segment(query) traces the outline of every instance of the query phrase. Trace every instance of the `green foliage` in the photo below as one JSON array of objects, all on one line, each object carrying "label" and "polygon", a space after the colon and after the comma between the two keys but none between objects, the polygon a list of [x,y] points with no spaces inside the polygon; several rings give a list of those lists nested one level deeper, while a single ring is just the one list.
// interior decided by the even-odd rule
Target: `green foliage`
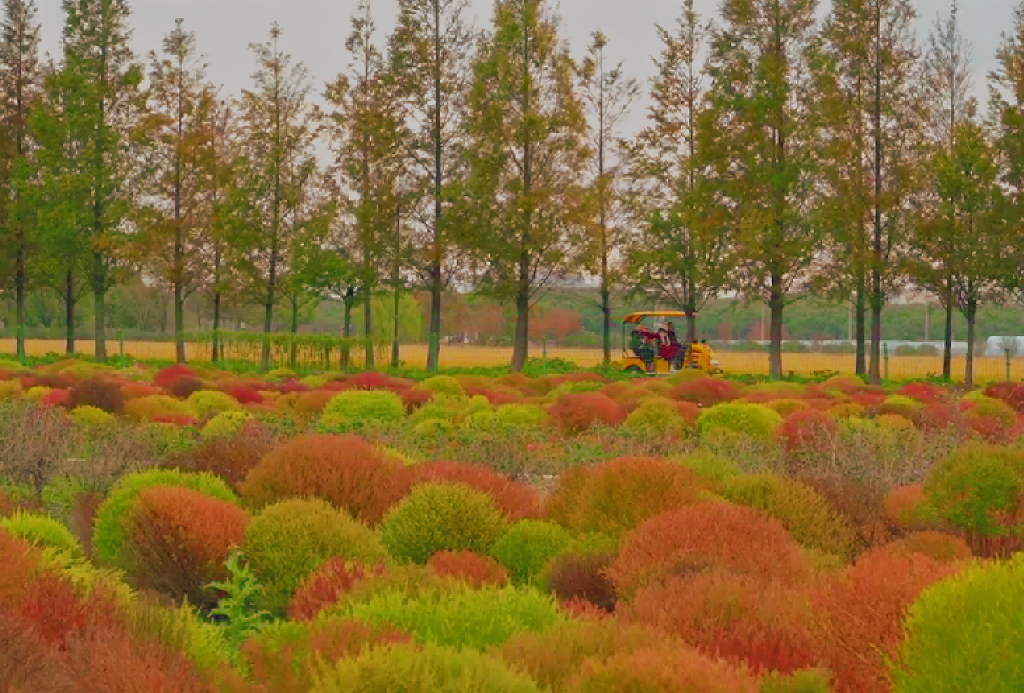
[{"label": "green foliage", "polygon": [[697,426],[700,436],[704,437],[716,429],[722,429],[746,435],[759,440],[770,441],[783,420],[778,413],[763,405],[733,402],[718,404],[702,412],[698,419]]},{"label": "green foliage", "polygon": [[449,434],[454,428],[453,423],[449,420],[438,418],[427,418],[418,421],[413,426],[411,432],[414,438],[422,440],[433,440]]},{"label": "green foliage", "polygon": [[43,489],[43,501],[48,513],[63,522],[67,522],[77,497],[86,490],[86,485],[79,479],[68,476],[60,476],[52,478]]},{"label": "green foliage", "polygon": [[493,544],[505,529],[505,520],[491,497],[462,483],[427,483],[416,486],[408,496],[388,513],[381,524],[382,541],[394,558],[404,562],[425,563],[433,553],[443,550],[457,551],[466,550],[486,555]]},{"label": "green foliage", "polygon": [[404,646],[370,649],[356,658],[340,660],[329,669],[313,689],[311,693],[349,693],[355,690],[364,693],[484,693],[540,693],[537,685],[526,676],[512,671],[497,658],[473,652],[433,646],[420,647]]},{"label": "green foliage", "polygon": [[981,693],[997,693],[1024,690],[1024,674],[1019,655],[1024,638],[1024,625],[1020,620],[1019,606],[1024,600],[1024,555],[1019,554],[1008,562],[978,564],[925,590],[912,605],[904,623],[906,635],[897,658],[890,668],[895,693],[958,693],[962,691]]},{"label": "green foliage", "polygon": [[153,599],[141,598],[128,600],[121,610],[121,615],[131,631],[139,638],[157,642],[171,651],[183,654],[202,671],[211,674],[222,672],[236,654],[235,649],[225,637],[225,632],[221,627],[201,620],[194,609],[188,603],[175,606],[166,605]]},{"label": "green foliage", "polygon": [[733,460],[703,451],[696,452],[670,458],[673,462],[677,462],[688,468],[715,488],[719,487],[730,479],[742,473],[738,466]]},{"label": "green foliage", "polygon": [[345,391],[337,394],[329,401],[323,411],[323,418],[331,417],[332,425],[343,430],[334,432],[352,431],[364,428],[397,423],[403,420],[405,412],[401,397],[389,391]]},{"label": "green foliage", "polygon": [[228,411],[241,411],[241,405],[231,396],[224,392],[212,390],[199,390],[188,396],[187,402],[200,418],[204,418]]},{"label": "green foliage", "polygon": [[93,434],[101,434],[108,431],[116,425],[117,421],[115,416],[97,407],[90,405],[79,405],[70,411],[69,415],[77,426],[88,431]]},{"label": "green foliage", "polygon": [[414,595],[395,589],[382,592],[365,601],[349,601],[330,611],[331,615],[344,615],[378,624],[391,624],[413,636],[417,642],[480,649],[501,644],[517,632],[542,630],[562,620],[558,608],[553,599],[532,588],[510,587],[477,589],[457,582],[443,587],[423,590]]},{"label": "green foliage", "polygon": [[152,469],[126,475],[116,483],[96,513],[93,535],[93,549],[96,560],[103,565],[125,568],[124,548],[126,533],[125,522],[137,496],[144,489],[159,486],[184,486],[226,502],[238,504],[238,499],[225,482],[218,477],[207,473],[193,474],[174,469]]},{"label": "green foliage", "polygon": [[204,425],[200,433],[203,440],[211,440],[217,438],[228,438],[237,434],[245,423],[251,418],[251,413],[244,411],[224,411],[217,414]]},{"label": "green foliage", "polygon": [[768,672],[761,678],[759,686],[759,693],[832,693],[832,688],[830,684],[831,676],[827,670],[809,669],[803,669],[786,676],[775,672]]},{"label": "green foliage", "polygon": [[435,396],[412,414],[411,421],[416,422],[429,419],[439,419],[455,423],[461,422],[468,417],[480,412],[489,410],[489,404],[485,397],[480,396],[468,397],[441,393]]},{"label": "green foliage", "polygon": [[561,553],[573,543],[573,538],[567,530],[559,525],[544,521],[527,519],[514,523],[503,536],[496,541],[491,549],[491,556],[509,570],[514,584],[522,584],[531,582],[548,562]]},{"label": "green foliage", "polygon": [[296,499],[270,505],[248,524],[245,534],[245,555],[251,568],[266,590],[261,605],[275,615],[283,614],[289,598],[302,581],[329,559],[336,557],[373,564],[388,561],[388,555],[377,534],[344,512],[319,499]]},{"label": "green foliage", "polygon": [[989,537],[1005,535],[1008,530],[998,516],[1008,514],[1018,506],[1022,486],[1021,477],[1024,472],[1024,452],[1004,447],[989,445],[972,444],[956,450],[932,469],[925,481],[925,489],[929,503],[944,520],[977,536]]},{"label": "green foliage", "polygon": [[46,516],[20,512],[16,512],[13,516],[0,519],[0,527],[8,531],[13,535],[41,548],[49,547],[65,551],[76,558],[85,554],[79,542],[71,532],[57,520]]},{"label": "green foliage", "polygon": [[680,437],[686,434],[689,427],[672,401],[661,398],[652,398],[642,404],[627,416],[623,426],[627,430],[644,436],[661,437],[667,436]]},{"label": "green foliage", "polygon": [[438,375],[426,379],[418,384],[419,388],[438,394],[443,394],[458,397],[465,397],[465,391],[459,381],[452,376],[444,375]]},{"label": "green foliage", "polygon": [[249,637],[259,632],[269,617],[268,613],[259,609],[258,604],[264,590],[256,576],[243,561],[243,553],[235,552],[224,562],[230,576],[227,581],[210,583],[210,587],[223,593],[211,615],[223,629],[223,636],[233,652],[237,652],[243,642]]},{"label": "green foliage", "polygon": [[550,401],[555,401],[561,396],[567,394],[591,392],[600,390],[607,384],[599,381],[572,381],[563,383],[550,391],[545,397]]}]

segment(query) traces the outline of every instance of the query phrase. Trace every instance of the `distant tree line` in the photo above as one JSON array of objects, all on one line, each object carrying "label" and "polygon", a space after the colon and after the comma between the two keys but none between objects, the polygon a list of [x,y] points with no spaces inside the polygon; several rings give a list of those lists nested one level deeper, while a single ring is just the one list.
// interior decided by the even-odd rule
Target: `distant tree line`
[{"label": "distant tree line", "polygon": [[[259,305],[265,332],[284,322],[292,331],[325,298],[342,305],[345,337],[359,330],[371,368],[379,306],[413,292],[427,295],[428,368],[438,365],[446,297],[466,285],[514,310],[512,368],[526,363],[537,302],[560,277],[585,274],[598,279],[597,306],[606,361],[612,359],[613,303],[628,299],[699,311],[726,292],[765,306],[771,375],[781,377],[785,316],[795,300],[811,296],[851,304],[859,372],[880,379],[884,314],[892,299],[911,290],[931,295],[944,309],[945,375],[949,376],[954,316],[965,321],[968,344],[975,343],[980,307],[1021,296],[1024,278],[1024,4],[1006,18],[1012,30],[999,41],[986,114],[973,97],[972,48],[961,34],[956,3],[935,22],[926,46],[915,45],[916,11],[910,0],[836,0],[822,21],[815,0],[725,0],[709,22],[686,0],[674,25],[657,28],[661,43],[645,127],[628,134],[623,125],[643,89],[605,55],[609,37],[597,31],[581,57],[570,54],[550,0],[497,0],[488,28],[471,25],[466,0],[400,0],[397,24],[379,38],[368,0],[360,0],[346,45],[350,61],[330,82],[317,86],[303,64],[281,50],[278,24],[252,50],[255,67],[251,85],[239,94],[224,94],[209,81],[195,36],[180,19],[145,61],[131,51],[128,0],[65,0],[61,55],[51,63],[41,59],[35,0],[3,0],[0,70],[0,284],[14,300],[19,354],[23,354],[29,299],[44,289],[59,300],[69,354],[75,351],[77,315],[88,304],[97,359],[106,359],[111,289],[140,280],[167,290],[179,360],[184,360],[185,304],[192,297],[209,303],[214,334],[225,327],[229,305]],[[399,359],[398,333],[393,330],[392,362]]]}]

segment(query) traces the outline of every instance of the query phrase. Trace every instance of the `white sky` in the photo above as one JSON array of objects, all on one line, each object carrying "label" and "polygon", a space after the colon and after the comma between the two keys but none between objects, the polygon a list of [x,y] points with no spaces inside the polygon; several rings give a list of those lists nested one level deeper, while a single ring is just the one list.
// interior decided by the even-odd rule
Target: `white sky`
[{"label": "white sky", "polygon": [[[284,30],[282,48],[307,65],[315,79],[316,92],[322,91],[322,85],[344,69],[349,61],[343,45],[350,31],[349,18],[358,0],[133,0],[133,46],[141,58],[161,46],[162,37],[172,29],[176,18],[183,17],[186,28],[196,33],[200,51],[209,59],[208,75],[214,83],[223,85],[227,93],[236,93],[249,84],[254,62],[248,43],[265,41],[271,22],[278,21]],[[591,32],[600,29],[612,40],[607,50],[612,58],[623,61],[626,72],[644,82],[653,75],[651,57],[660,51],[654,24],[670,25],[681,12],[681,0],[561,0],[562,29],[575,55],[583,55]],[[960,16],[964,34],[975,45],[976,93],[984,102],[986,74],[996,65],[993,57],[1002,31],[1010,29],[1015,0],[961,0]],[[61,0],[37,0],[43,31],[43,49],[57,56],[63,20]],[[937,13],[948,14],[950,0],[918,0],[918,34],[922,46]],[[394,25],[397,0],[374,0],[373,9],[381,41]],[[470,0],[479,27],[490,23],[493,0]],[[696,0],[697,9],[706,20],[717,13],[718,0]],[[641,122],[644,106],[639,102],[631,122],[635,125]]]}]

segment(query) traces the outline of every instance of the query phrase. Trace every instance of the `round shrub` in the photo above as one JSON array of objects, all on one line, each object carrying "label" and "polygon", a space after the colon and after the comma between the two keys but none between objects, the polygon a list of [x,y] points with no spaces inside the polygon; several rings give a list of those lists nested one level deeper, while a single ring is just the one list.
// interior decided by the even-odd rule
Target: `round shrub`
[{"label": "round shrub", "polygon": [[451,376],[439,375],[425,379],[416,386],[423,390],[437,394],[441,394],[462,397],[466,396],[466,392],[458,380]]},{"label": "round shrub", "polygon": [[317,497],[345,510],[356,519],[372,524],[379,522],[387,511],[403,497],[411,484],[411,474],[399,460],[386,452],[352,436],[304,435],[292,439],[273,449],[247,476],[242,488],[242,496],[255,508],[291,498]]},{"label": "round shrub", "polygon": [[540,631],[561,620],[557,606],[551,598],[534,589],[512,587],[475,589],[467,585],[456,583],[411,593],[398,589],[387,590],[365,600],[349,600],[331,610],[331,614],[352,617],[372,623],[390,624],[411,635],[416,642],[480,649],[502,644],[512,635],[521,631]]},{"label": "round shrub", "polygon": [[929,505],[924,485],[920,483],[896,486],[887,492],[883,501],[883,508],[887,522],[901,530],[908,530],[934,526],[938,525],[940,521],[933,508]]},{"label": "round shrub", "polygon": [[704,407],[710,407],[716,404],[733,400],[739,396],[740,388],[736,383],[717,378],[705,377],[682,383],[671,391],[671,396],[675,399],[691,402]]},{"label": "round shrub", "polygon": [[701,503],[653,516],[627,534],[615,562],[608,568],[608,574],[621,596],[628,596],[641,587],[681,571],[714,567],[790,583],[803,582],[810,574],[801,548],[778,520],[773,519],[752,508],[725,503]]},{"label": "round shrub", "polygon": [[508,571],[499,563],[493,559],[470,551],[440,551],[431,556],[427,563],[427,567],[440,577],[451,577],[462,581],[475,588],[481,588],[487,586],[501,587],[507,584],[509,579]]},{"label": "round shrub", "polygon": [[329,669],[313,689],[311,693],[348,693],[353,690],[362,693],[392,693],[397,690],[406,693],[466,693],[472,691],[487,691],[491,693],[540,693],[538,687],[525,675],[514,673],[498,659],[478,653],[439,647],[414,648],[406,646],[394,646],[369,650],[355,658],[342,659]]},{"label": "round shrub", "polygon": [[838,430],[833,416],[813,409],[798,409],[787,415],[778,430],[777,434],[785,450],[791,454],[819,448],[834,437]]},{"label": "round shrub", "polygon": [[237,504],[237,498],[223,480],[210,474],[203,473],[197,474],[185,473],[175,469],[152,469],[126,475],[115,484],[96,514],[92,539],[95,558],[99,563],[115,567],[126,568],[124,549],[126,537],[126,519],[140,492],[146,489],[159,486],[179,486],[189,488],[221,501]]},{"label": "round shrub", "polygon": [[79,406],[86,405],[92,406],[111,414],[118,414],[125,411],[126,400],[119,384],[115,381],[100,377],[92,377],[77,383],[70,391],[71,401],[70,405],[72,409]]},{"label": "round shrub", "polygon": [[539,520],[523,520],[513,524],[503,536],[493,544],[490,555],[509,570],[514,584],[529,583],[550,560],[564,551],[574,541],[567,530],[556,524]]},{"label": "round shrub", "polygon": [[589,665],[574,682],[572,693],[630,693],[641,690],[647,693],[675,693],[681,691],[699,691],[703,693],[756,693],[760,690],[757,679],[744,668],[703,654],[685,645],[663,645],[655,648],[643,649],[628,653],[616,653],[604,661]]},{"label": "round shrub", "polygon": [[646,436],[679,438],[685,436],[688,431],[687,422],[681,415],[677,407],[671,400],[660,398],[654,398],[646,401],[628,415],[625,420],[623,426],[627,431]]},{"label": "round shrub", "polygon": [[543,579],[551,593],[563,604],[573,602],[585,602],[607,613],[614,612],[618,600],[615,587],[606,574],[606,570],[615,558],[615,552],[599,552],[574,550],[557,556],[544,570]]},{"label": "round shrub", "polygon": [[683,465],[707,483],[712,489],[716,489],[727,480],[740,474],[741,472],[737,464],[730,459],[709,452],[700,451],[668,458],[673,462]]},{"label": "round shrub", "polygon": [[1012,407],[1004,401],[990,397],[981,396],[974,399],[967,400],[970,404],[967,410],[968,416],[981,417],[995,417],[1003,426],[1010,427],[1016,423],[1016,413]]},{"label": "round shrub", "polygon": [[464,483],[426,483],[418,486],[385,516],[381,524],[382,541],[394,558],[404,562],[425,563],[433,553],[444,550],[469,550],[486,555],[495,541],[505,529],[505,521],[492,498]]},{"label": "round shrub", "polygon": [[159,371],[154,375],[153,379],[154,385],[169,391],[176,381],[181,378],[196,378],[196,372],[189,366],[182,364],[174,364]]},{"label": "round shrub", "polygon": [[724,483],[721,494],[727,499],[735,503],[755,508],[780,521],[798,543],[806,547],[849,558],[855,551],[858,545],[856,533],[849,520],[836,510],[827,499],[810,486],[799,481],[769,474],[737,476]]},{"label": "round shrub", "polygon": [[324,416],[336,417],[347,430],[357,430],[368,427],[398,423],[404,418],[404,406],[399,396],[389,391],[359,391],[354,390],[337,393],[323,410]]},{"label": "round shrub", "polygon": [[778,413],[762,405],[730,402],[716,405],[701,413],[697,423],[698,432],[702,438],[714,430],[723,428],[729,431],[746,435],[764,441],[772,441],[783,420]]},{"label": "round shrub", "polygon": [[512,521],[529,518],[539,518],[542,514],[542,503],[539,494],[532,488],[524,484],[516,482],[507,476],[480,465],[449,461],[437,461],[419,465],[412,472],[414,483],[437,482],[462,482],[490,496],[506,518]]},{"label": "round shrub", "polygon": [[295,500],[282,501],[266,508],[246,527],[244,550],[250,566],[265,586],[264,607],[273,614],[282,615],[290,597],[304,580],[328,560],[335,557],[371,564],[387,562],[387,553],[376,534],[344,512],[319,499]]},{"label": "round shrub", "polygon": [[233,411],[240,411],[241,407],[235,399],[224,392],[212,390],[202,390],[191,393],[187,398],[187,402],[200,418],[211,417],[222,412]]},{"label": "round shrub", "polygon": [[380,578],[388,572],[388,568],[383,563],[372,566],[339,558],[331,558],[305,579],[295,591],[289,602],[287,612],[288,618],[297,621],[311,621],[324,609],[336,603],[360,583],[368,579]]},{"label": "round shrub", "polygon": [[213,416],[202,428],[200,434],[204,440],[211,440],[219,438],[228,438],[236,435],[252,416],[249,412],[239,410],[235,411],[224,411]]},{"label": "round shrub", "polygon": [[292,410],[301,417],[308,419],[321,414],[324,409],[336,393],[328,390],[313,390],[296,394]]},{"label": "round shrub", "polygon": [[[896,693],[951,693],[963,691],[1009,691],[1024,690],[1024,671],[1016,654],[1024,636],[1017,606],[1024,601],[1024,554],[1019,554],[1008,562],[979,564],[924,591],[911,606],[904,622],[906,636],[899,649],[898,658],[890,672]],[[993,652],[1004,652],[1006,656],[993,656]]]},{"label": "round shrub", "polygon": [[82,556],[84,553],[81,545],[69,529],[58,521],[50,517],[16,511],[11,515],[0,520],[0,527],[14,536],[40,548],[53,548],[65,551],[75,556]]},{"label": "round shrub", "polygon": [[244,511],[235,504],[214,498],[186,487],[163,486],[144,489],[138,495],[125,521],[127,539],[125,548],[128,580],[137,588],[156,591],[179,602],[184,598],[197,607],[213,607],[217,597],[205,590],[207,583],[227,579],[228,575],[223,565],[228,556],[243,543],[245,526],[248,519]]},{"label": "round shrub", "polygon": [[558,398],[547,411],[557,426],[566,434],[577,434],[598,425],[615,427],[623,423],[626,417],[625,409],[606,395],[599,392],[587,392],[583,393],[569,393]]},{"label": "round shrub", "polygon": [[973,557],[973,552],[967,543],[960,538],[948,533],[934,530],[913,531],[897,541],[887,544],[884,548],[891,552],[905,552],[918,553],[943,563],[949,563],[968,560]]},{"label": "round shrub", "polygon": [[454,429],[454,424],[449,420],[438,418],[428,418],[417,421],[413,426],[411,432],[413,437],[419,440],[434,440],[442,437],[450,433]]},{"label": "round shrub", "polygon": [[706,486],[700,478],[686,467],[661,458],[620,458],[592,467],[574,467],[563,473],[558,487],[547,502],[547,517],[573,530],[583,532],[598,532],[616,535],[635,527],[648,517],[697,501]]},{"label": "round shrub", "polygon": [[151,395],[129,400],[125,406],[125,412],[131,418],[137,421],[151,421],[162,417],[183,415],[195,418],[196,412],[185,402],[166,395]]},{"label": "round shrub", "polygon": [[91,405],[80,405],[68,412],[71,418],[77,426],[87,431],[98,434],[108,431],[116,425],[117,421],[115,416],[103,410]]},{"label": "round shrub", "polygon": [[193,393],[203,390],[204,384],[201,379],[194,377],[182,377],[175,380],[173,384],[168,389],[171,395],[182,400],[187,400]]},{"label": "round shrub", "polygon": [[239,489],[247,474],[260,463],[262,459],[271,449],[271,442],[268,432],[254,421],[249,421],[232,437],[206,440],[184,453],[180,459],[181,466],[191,471],[212,473],[222,478],[235,489]]}]

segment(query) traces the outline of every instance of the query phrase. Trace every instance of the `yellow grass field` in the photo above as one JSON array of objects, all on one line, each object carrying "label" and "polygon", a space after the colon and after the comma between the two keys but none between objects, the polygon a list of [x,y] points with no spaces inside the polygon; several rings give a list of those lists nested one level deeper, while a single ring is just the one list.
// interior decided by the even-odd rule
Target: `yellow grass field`
[{"label": "yellow grass field", "polygon": [[[441,352],[441,367],[505,366],[511,359],[512,348],[469,346],[444,346]],[[852,354],[788,353],[783,355],[783,370],[801,375],[811,375],[816,372],[833,371],[845,374],[854,372],[855,360]],[[910,379],[941,373],[941,356],[891,356],[889,360],[889,375],[891,379]],[[766,353],[720,352],[715,355],[727,373],[767,375],[768,362]],[[135,358],[174,359],[174,345],[169,342],[130,341],[125,343],[125,352]],[[582,367],[597,366],[601,361],[602,355],[599,349],[566,348],[548,347],[547,357],[570,360]],[[977,357],[975,361],[975,378],[979,383],[1006,379],[1006,360],[1000,357]],[[60,340],[28,340],[27,347],[30,356],[64,352],[64,342]],[[412,366],[425,365],[427,346],[414,344],[401,347],[401,360]],[[209,348],[189,343],[186,354],[192,359],[209,360]],[[1024,358],[1011,359],[1011,379],[1024,379]],[[0,340],[0,354],[12,355],[15,350],[14,339]],[[954,359],[954,378],[963,379],[965,359],[961,356]],[[80,353],[92,353],[94,346],[90,340],[78,340],[75,345]],[[119,354],[119,343],[112,340],[107,343],[110,355]],[[534,349],[530,356],[541,356],[541,349]],[[613,360],[619,356],[619,350],[613,350]],[[390,358],[390,348],[386,353],[385,359]],[[352,356],[357,357],[360,352],[356,349]]]}]

